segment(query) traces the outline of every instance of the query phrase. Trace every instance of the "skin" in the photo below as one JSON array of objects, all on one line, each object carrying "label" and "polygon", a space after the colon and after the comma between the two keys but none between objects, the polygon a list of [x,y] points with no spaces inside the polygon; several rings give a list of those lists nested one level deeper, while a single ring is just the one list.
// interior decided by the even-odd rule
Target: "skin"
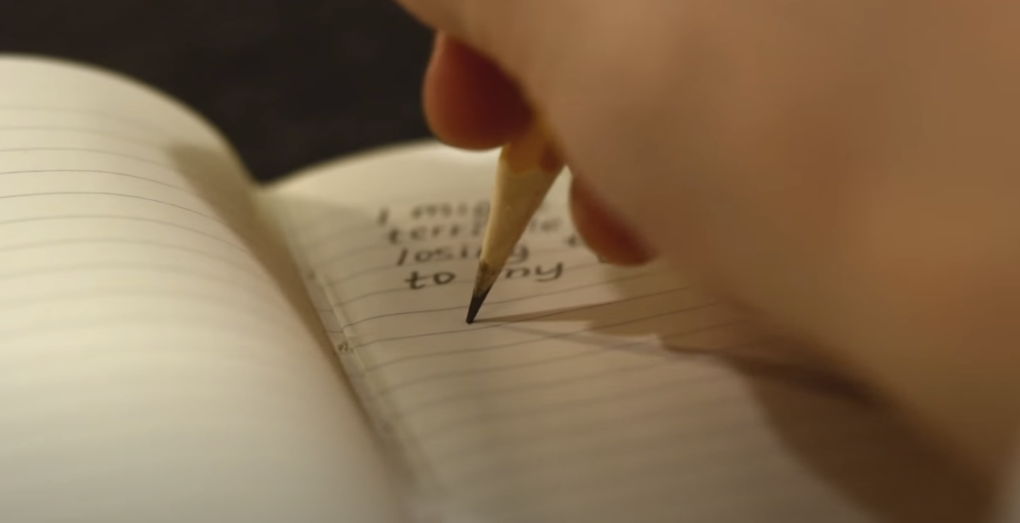
[{"label": "skin", "polygon": [[905,0],[898,2],[774,0],[400,0],[406,8],[440,33],[425,83],[425,110],[436,134],[451,145],[474,149],[498,146],[522,130],[534,109],[543,113],[575,175],[572,205],[575,222],[592,248],[621,264],[641,264],[659,256],[696,277],[707,287],[810,344],[843,367],[978,480],[995,484],[1009,467],[1016,444],[1020,399],[1020,158],[1016,144],[1020,85],[1019,3],[990,1]]}]

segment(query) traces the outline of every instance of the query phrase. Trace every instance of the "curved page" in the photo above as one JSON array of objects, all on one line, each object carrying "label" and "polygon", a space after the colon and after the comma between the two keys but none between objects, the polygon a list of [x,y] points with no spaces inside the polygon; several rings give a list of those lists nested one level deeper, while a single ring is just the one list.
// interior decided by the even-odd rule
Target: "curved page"
[{"label": "curved page", "polygon": [[384,476],[385,467],[344,382],[289,258],[259,221],[245,173],[223,140],[206,123],[169,99],[129,80],[82,66],[30,57],[0,57],[0,320],[0,520],[21,523],[75,521],[112,523],[396,521],[396,503]]}]

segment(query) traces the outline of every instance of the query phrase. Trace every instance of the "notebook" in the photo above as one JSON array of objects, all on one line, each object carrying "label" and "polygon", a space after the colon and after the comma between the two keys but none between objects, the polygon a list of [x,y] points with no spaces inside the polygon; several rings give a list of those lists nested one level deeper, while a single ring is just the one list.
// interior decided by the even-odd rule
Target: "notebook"
[{"label": "notebook", "polygon": [[199,115],[155,90],[112,72],[43,57],[0,57],[0,349],[0,520],[7,522],[332,522],[379,523],[432,522],[727,522],[951,522],[980,520],[984,497],[839,374],[717,303],[662,266],[621,269],[600,262],[577,238],[565,207],[565,176],[536,216],[474,326],[464,322],[494,178],[495,153],[463,153],[429,141],[399,145],[307,168],[271,186],[257,186],[225,139]]}]

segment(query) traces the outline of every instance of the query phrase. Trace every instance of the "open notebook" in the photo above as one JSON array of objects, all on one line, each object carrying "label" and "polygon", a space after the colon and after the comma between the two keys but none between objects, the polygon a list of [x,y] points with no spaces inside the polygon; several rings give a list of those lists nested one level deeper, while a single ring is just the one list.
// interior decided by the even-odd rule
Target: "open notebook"
[{"label": "open notebook", "polygon": [[254,186],[227,143],[203,120],[162,94],[111,73],[39,58],[0,57],[0,484],[0,520],[7,522],[484,522],[977,522],[982,500],[872,404],[823,367],[789,355],[772,339],[659,267],[622,270],[602,264],[574,237],[561,184],[540,212],[474,326],[463,324],[496,160],[491,153],[461,153],[430,142],[393,148],[310,169],[268,189]]}]

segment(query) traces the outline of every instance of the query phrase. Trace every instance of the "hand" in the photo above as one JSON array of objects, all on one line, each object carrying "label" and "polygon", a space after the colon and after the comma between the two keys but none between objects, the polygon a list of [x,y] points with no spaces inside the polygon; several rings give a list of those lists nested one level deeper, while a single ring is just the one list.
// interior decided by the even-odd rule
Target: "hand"
[{"label": "hand", "polygon": [[1020,403],[1020,156],[1014,152],[1020,113],[1019,33],[1010,24],[1020,8],[1009,2],[904,1],[891,3],[723,0],[401,0],[406,7],[442,32],[426,83],[426,107],[432,127],[444,140],[468,148],[496,147],[525,124],[530,108],[541,110],[560,142],[578,182],[572,197],[576,221],[589,243],[615,261],[640,264],[656,252],[724,295],[827,350],[975,470],[995,475],[1014,448]]},{"label": "hand", "polygon": [[[492,63],[458,41],[440,35],[436,41],[432,62],[426,79],[425,104],[432,129],[439,137],[456,146],[473,149],[489,149],[503,144],[513,135],[524,130],[532,116],[530,107],[526,105],[517,87]],[[609,213],[579,178],[575,178],[571,188],[572,215],[577,229],[588,245],[605,259],[616,264],[631,265],[647,262],[651,257],[648,249],[637,238]]]}]

